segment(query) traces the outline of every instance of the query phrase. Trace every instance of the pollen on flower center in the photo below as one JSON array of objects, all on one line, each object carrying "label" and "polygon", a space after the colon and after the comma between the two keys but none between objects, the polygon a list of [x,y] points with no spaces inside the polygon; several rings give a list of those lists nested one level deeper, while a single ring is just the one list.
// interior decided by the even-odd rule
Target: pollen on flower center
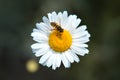
[{"label": "pollen on flower center", "polygon": [[63,52],[69,49],[72,43],[72,38],[70,33],[68,32],[70,31],[64,30],[63,32],[59,32],[56,30],[55,30],[51,32],[49,36],[49,44],[52,49],[57,52]]}]

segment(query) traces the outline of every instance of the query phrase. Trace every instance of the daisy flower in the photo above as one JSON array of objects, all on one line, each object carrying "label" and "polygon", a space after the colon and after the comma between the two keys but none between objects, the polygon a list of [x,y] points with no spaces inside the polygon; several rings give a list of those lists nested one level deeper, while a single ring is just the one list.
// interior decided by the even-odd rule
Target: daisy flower
[{"label": "daisy flower", "polygon": [[86,25],[79,26],[81,20],[79,17],[78,19],[76,15],[68,15],[67,11],[61,12],[58,13],[58,15],[55,11],[51,13],[48,13],[47,17],[43,16],[42,20],[44,21],[36,24],[37,29],[33,29],[33,33],[32,31],[31,36],[32,36],[34,41],[36,41],[37,42],[32,45],[31,46],[32,50],[36,57],[40,57],[39,63],[45,66],[50,67],[52,66],[52,70],[53,68],[54,70],[58,67],[63,63],[63,66],[64,64],[65,68],[69,68],[71,64],[71,63],[75,62],[79,62],[80,60],[78,56],[76,55],[85,56],[83,55],[88,54],[89,50],[87,49],[88,45],[85,43],[89,41],[89,39],[90,35],[86,29],[87,28]]}]

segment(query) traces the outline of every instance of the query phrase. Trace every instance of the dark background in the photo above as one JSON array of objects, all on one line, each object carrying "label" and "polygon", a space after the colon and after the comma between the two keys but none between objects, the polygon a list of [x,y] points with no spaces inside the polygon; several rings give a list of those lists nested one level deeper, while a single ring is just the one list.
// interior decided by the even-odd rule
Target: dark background
[{"label": "dark background", "polygon": [[[120,0],[0,0],[0,80],[120,80],[120,26]],[[39,58],[36,58],[32,52],[31,47],[30,49],[31,44],[35,43],[30,35],[36,23],[42,21],[42,16],[46,16],[48,12],[56,11],[57,12],[67,10],[69,14],[76,14],[80,19],[81,17],[82,21],[80,25],[84,24],[87,25],[89,33],[91,34],[90,42],[88,43],[90,52],[89,54],[84,56],[84,57],[79,56],[81,60],[80,63],[73,63],[71,67],[72,68],[66,69],[62,66],[58,69],[54,71],[49,68],[41,66],[39,63],[37,71],[33,72],[28,71],[26,67],[26,63],[30,60],[35,60],[37,65]]]}]

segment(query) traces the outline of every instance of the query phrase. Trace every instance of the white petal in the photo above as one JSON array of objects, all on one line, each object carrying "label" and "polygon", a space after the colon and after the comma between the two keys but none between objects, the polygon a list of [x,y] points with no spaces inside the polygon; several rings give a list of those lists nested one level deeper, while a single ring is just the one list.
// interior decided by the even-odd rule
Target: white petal
[{"label": "white petal", "polygon": [[45,35],[39,32],[35,32],[31,33],[32,38],[33,37],[37,37],[47,39],[49,38]]},{"label": "white petal", "polygon": [[49,46],[48,45],[47,43],[41,43],[43,44],[39,43],[36,43],[30,46],[32,47],[30,48],[35,49],[39,49],[45,47]]},{"label": "white petal", "polygon": [[62,16],[62,13],[58,15],[61,17],[61,27],[65,29],[66,29],[66,25],[68,21],[68,17],[66,16],[68,16],[67,12],[64,12]]},{"label": "white petal", "polygon": [[33,38],[34,41],[41,43],[46,43],[48,41],[46,40],[42,40],[39,38]]},{"label": "white petal", "polygon": [[39,44],[40,46],[40,43],[36,43],[30,46],[32,47],[30,48],[35,49],[39,49],[40,48]]},{"label": "white petal", "polygon": [[58,24],[60,24],[63,29],[62,20],[63,22],[62,14],[60,11],[58,14]]},{"label": "white petal", "polygon": [[50,51],[48,52],[40,58],[39,62],[40,64],[44,64],[46,62],[44,61],[48,61],[47,60],[52,54],[52,52]]},{"label": "white petal", "polygon": [[53,15],[50,13],[48,13],[48,17],[50,22],[53,22],[53,20],[51,16]]},{"label": "white petal", "polygon": [[85,33],[86,34],[81,34],[83,35],[78,37],[83,38],[88,37],[89,39],[90,35],[87,30]]},{"label": "white petal", "polygon": [[[34,28],[32,33],[37,32],[46,36],[48,35],[48,31],[47,33],[38,29],[36,29]],[[50,31],[49,30],[49,32],[50,32]]]},{"label": "white petal", "polygon": [[75,53],[79,55],[84,56],[86,53],[87,55],[89,51],[87,50],[89,49],[84,48],[80,48],[75,46],[71,46],[71,50]]},{"label": "white petal", "polygon": [[69,49],[68,51],[67,51],[64,53],[68,60],[72,63],[74,62],[73,57],[72,58],[71,53]]},{"label": "white petal", "polygon": [[68,15],[67,11],[64,11],[63,13],[63,17],[66,18],[68,17]]},{"label": "white petal", "polygon": [[40,42],[47,42],[48,41],[48,37],[45,35],[41,33],[37,32],[33,32],[32,34],[31,32],[31,35],[35,41]]},{"label": "white petal", "polygon": [[82,47],[88,47],[88,45],[87,44],[83,44],[78,42],[76,42],[72,43],[73,46]]},{"label": "white petal", "polygon": [[68,30],[71,29],[72,25],[72,15],[70,15],[67,20],[66,25],[64,25],[64,28]]},{"label": "white petal", "polygon": [[56,66],[59,67],[60,67],[61,63],[61,54],[57,53],[59,54],[56,54],[56,58],[57,56],[56,61]]},{"label": "white petal", "polygon": [[43,18],[42,18],[44,23],[48,25],[47,28],[50,29],[51,29],[50,22],[47,17],[43,16]]},{"label": "white petal", "polygon": [[47,61],[47,64],[45,64],[49,67],[52,65],[54,57],[54,54],[52,54]]},{"label": "white petal", "polygon": [[70,14],[69,19],[73,20],[71,22],[73,27],[76,28],[77,28],[78,24],[79,25],[81,21],[78,17],[78,20],[76,15],[71,15]]},{"label": "white petal", "polygon": [[61,17],[62,15],[61,11],[60,13],[59,11],[58,16]]},{"label": "white petal", "polygon": [[50,26],[46,25],[46,24],[42,22],[40,23],[36,23],[36,26],[38,29],[46,34],[48,34],[48,33],[50,30]]},{"label": "white petal", "polygon": [[70,67],[70,63],[65,56],[65,54],[63,52],[61,55],[62,61],[65,67],[65,68],[69,68]]},{"label": "white petal", "polygon": [[33,31],[34,32],[41,32],[39,30],[34,28]]},{"label": "white petal", "polygon": [[86,25],[81,25],[83,26],[78,27],[75,32],[76,33],[80,32],[81,31],[85,31],[87,29]]},{"label": "white petal", "polygon": [[78,56],[73,52],[72,51],[71,49],[71,54],[74,60],[74,61],[79,62],[80,61]]},{"label": "white petal", "polygon": [[75,20],[74,25],[75,28],[80,24],[81,20],[80,18],[79,18]]},{"label": "white petal", "polygon": [[66,23],[67,23],[64,28],[70,31],[71,34],[73,34],[73,33],[78,25],[79,25],[80,21],[81,20],[76,18],[78,17],[75,15],[70,15],[68,18]]},{"label": "white petal", "polygon": [[49,53],[50,48],[48,47],[44,47],[40,49],[35,53],[35,57],[36,55],[38,57],[43,55],[47,53],[48,51]]},{"label": "white petal", "polygon": [[[63,22],[67,22],[65,21],[68,19],[68,15],[67,11],[64,11],[62,17]],[[68,23],[66,23],[66,24],[67,24]]]},{"label": "white petal", "polygon": [[51,13],[48,13],[48,17],[51,23],[52,22],[56,22],[56,17],[57,15],[55,11]]},{"label": "white petal", "polygon": [[73,24],[69,24],[71,25],[69,29],[68,29],[72,36],[73,36],[75,30],[75,26],[74,28]]},{"label": "white petal", "polygon": [[53,22],[59,23],[58,18],[58,17],[55,11],[53,12],[52,13],[51,17],[53,18]]},{"label": "white petal", "polygon": [[87,54],[89,53],[89,50],[87,48],[81,47],[80,50],[81,48],[81,52],[83,52]]},{"label": "white petal", "polygon": [[32,49],[33,53],[35,53],[40,50],[38,49]]},{"label": "white petal", "polygon": [[72,43],[73,42],[74,43],[78,42],[81,43],[85,43],[89,41],[89,37],[82,37],[84,38],[73,39]]},{"label": "white petal", "polygon": [[81,31],[77,33],[74,33],[72,37],[73,38],[79,38],[87,35],[88,33],[89,35],[88,31]]},{"label": "white petal", "polygon": [[53,54],[53,58],[54,56],[52,63],[52,69],[55,70],[57,68],[56,63],[56,57],[57,59],[56,54]]},{"label": "white petal", "polygon": [[47,51],[48,53],[50,49],[46,49],[44,48],[39,50],[35,53],[36,58],[37,57],[42,56],[43,55],[47,53]]},{"label": "white petal", "polygon": [[42,19],[44,23],[50,23],[47,17],[45,16],[44,15]]}]

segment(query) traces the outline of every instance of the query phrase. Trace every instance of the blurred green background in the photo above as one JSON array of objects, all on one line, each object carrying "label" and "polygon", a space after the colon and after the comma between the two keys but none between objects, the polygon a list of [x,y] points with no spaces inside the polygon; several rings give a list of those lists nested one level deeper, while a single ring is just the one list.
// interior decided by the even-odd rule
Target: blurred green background
[{"label": "blurred green background", "polygon": [[[120,26],[120,0],[0,0],[0,80],[120,80]],[[30,35],[32,31],[33,28],[35,28],[35,24],[42,21],[42,16],[46,16],[48,12],[56,11],[57,12],[62,11],[67,10],[69,14],[76,14],[80,19],[81,17],[82,21],[80,25],[87,25],[89,33],[91,34],[90,42],[88,43],[90,52],[89,54],[84,56],[84,57],[79,56],[81,60],[80,63],[73,63],[69,69],[65,69],[62,64],[62,66],[58,69],[54,71],[50,68],[44,67],[39,64],[38,65],[39,58],[36,58],[32,52],[31,47],[30,49],[31,44],[35,43]],[[31,66],[32,65],[35,70],[31,71],[32,70],[27,68]],[[34,60],[32,62],[28,64],[30,60]]]}]

